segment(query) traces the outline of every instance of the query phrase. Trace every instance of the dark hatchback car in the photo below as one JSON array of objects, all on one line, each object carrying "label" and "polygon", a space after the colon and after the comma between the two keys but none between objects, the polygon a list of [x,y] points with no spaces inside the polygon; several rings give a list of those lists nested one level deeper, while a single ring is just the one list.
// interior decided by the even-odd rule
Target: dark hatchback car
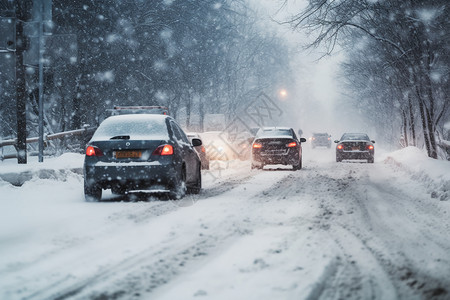
[{"label": "dark hatchback car", "polygon": [[135,115],[121,115],[109,117],[102,122],[87,145],[84,166],[84,189],[86,200],[91,201],[97,201],[101,199],[103,189],[109,189],[116,194],[124,194],[131,191],[138,191],[167,193],[171,199],[180,199],[187,193],[199,193],[201,188],[201,163],[198,155],[192,146],[201,146],[201,140],[195,138],[190,142],[183,131],[173,118],[165,115],[137,114]]},{"label": "dark hatchback car", "polygon": [[292,165],[294,170],[298,170],[302,168],[302,148],[301,143],[306,141],[305,137],[298,139],[293,129],[285,127],[266,127],[259,130],[252,144],[252,161],[251,165],[252,169],[256,168],[261,169],[268,164],[275,164]]},{"label": "dark hatchback car", "polygon": [[368,163],[374,163],[374,145],[375,141],[370,139],[367,134],[363,133],[344,133],[340,140],[336,140],[335,143],[337,143],[336,150],[336,161],[339,162],[346,159],[358,159],[367,160]]},{"label": "dark hatchback car", "polygon": [[311,144],[312,148],[319,147],[324,147],[331,148],[331,136],[327,133],[314,133],[311,139]]}]

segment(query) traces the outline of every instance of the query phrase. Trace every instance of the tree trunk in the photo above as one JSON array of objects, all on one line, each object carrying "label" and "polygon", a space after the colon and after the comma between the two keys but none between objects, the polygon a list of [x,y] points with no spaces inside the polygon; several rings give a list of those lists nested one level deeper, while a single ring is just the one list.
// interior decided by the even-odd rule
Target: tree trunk
[{"label": "tree trunk", "polygon": [[409,121],[410,126],[410,130],[412,137],[412,145],[415,146],[417,145],[415,127],[415,121],[414,112],[412,104],[412,97],[410,93],[408,96],[409,111],[410,123]]},{"label": "tree trunk", "polygon": [[422,126],[424,138],[425,148],[426,146],[428,156],[431,157],[431,150],[429,138],[428,134],[429,132],[427,127],[427,123],[424,104],[418,87],[416,83],[416,92],[418,99],[419,104],[419,108],[421,119]]},{"label": "tree trunk", "polygon": [[406,111],[402,110],[403,129],[404,143],[405,144],[401,146],[403,147],[407,147],[409,144],[408,140],[407,123],[407,115]]}]

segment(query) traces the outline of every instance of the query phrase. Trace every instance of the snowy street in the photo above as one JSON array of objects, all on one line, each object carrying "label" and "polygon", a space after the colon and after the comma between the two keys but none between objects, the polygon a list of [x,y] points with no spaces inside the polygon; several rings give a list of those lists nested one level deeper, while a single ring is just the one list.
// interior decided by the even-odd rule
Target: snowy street
[{"label": "snowy street", "polygon": [[[155,197],[116,197],[106,193],[106,200],[96,203],[84,202],[82,175],[70,171],[34,177],[19,187],[0,180],[1,203],[0,256],[0,299],[450,299],[450,235],[449,162],[431,160],[415,148],[378,155],[374,164],[355,162],[335,163],[333,149],[308,149],[304,151],[303,170],[266,167],[263,171],[250,170],[249,161],[220,164],[228,169],[203,171],[203,189],[200,195],[190,195],[180,201],[163,201]],[[82,165],[82,155],[66,156],[71,166]],[[3,166],[1,172],[6,174],[13,164]],[[67,167],[63,158],[54,164]]]}]

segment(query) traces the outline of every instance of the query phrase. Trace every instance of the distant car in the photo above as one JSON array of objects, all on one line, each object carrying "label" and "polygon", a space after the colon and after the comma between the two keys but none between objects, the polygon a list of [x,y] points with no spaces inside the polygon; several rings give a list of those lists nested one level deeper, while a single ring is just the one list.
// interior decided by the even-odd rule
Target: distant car
[{"label": "distant car", "polygon": [[324,147],[331,148],[331,135],[330,135],[327,133],[314,133],[312,136],[311,140],[311,144],[312,148],[320,147]]},{"label": "distant car", "polygon": [[102,122],[87,145],[84,163],[84,189],[86,200],[91,201],[101,201],[102,189],[108,189],[117,194],[124,194],[131,191],[140,190],[168,193],[170,199],[180,199],[187,193],[199,193],[201,188],[201,162],[193,147],[201,145],[201,140],[193,138],[191,143],[175,120],[167,115],[151,114],[133,114],[112,116]]},{"label": "distant car", "polygon": [[305,137],[298,139],[293,129],[286,127],[266,127],[259,130],[252,145],[252,158],[251,169],[261,169],[268,164],[275,164],[292,165],[294,170],[298,170],[302,168],[302,148],[301,143],[306,141]]},{"label": "distant car", "polygon": [[[206,149],[202,141],[202,145],[198,146],[195,146],[194,148],[197,152],[201,161],[202,169],[209,170],[209,158],[208,158],[206,153]],[[193,138],[202,140],[199,134],[194,132],[188,132],[190,133],[186,133],[192,144]]]},{"label": "distant car", "polygon": [[202,140],[205,147],[208,159],[213,160],[232,160],[238,158],[238,153],[233,149],[232,142],[229,135],[226,131],[209,131],[201,133]]},{"label": "distant car", "polygon": [[249,160],[251,157],[251,153],[252,143],[254,139],[254,135],[250,134],[252,133],[248,131],[243,131],[234,133],[230,136],[231,142],[231,147],[232,145],[234,151],[237,155],[240,160]]},{"label": "distant car", "polygon": [[336,140],[335,143],[337,143],[336,150],[336,161],[339,162],[346,159],[360,159],[367,160],[368,163],[374,163],[374,145],[375,141],[370,139],[367,134],[363,133],[344,133],[340,140]]}]

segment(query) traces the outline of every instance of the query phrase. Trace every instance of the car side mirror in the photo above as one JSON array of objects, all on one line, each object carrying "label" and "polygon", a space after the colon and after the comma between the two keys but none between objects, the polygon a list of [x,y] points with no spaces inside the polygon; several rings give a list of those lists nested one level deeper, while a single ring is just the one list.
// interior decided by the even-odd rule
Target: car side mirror
[{"label": "car side mirror", "polygon": [[300,138],[300,142],[304,143],[305,142],[307,141],[306,138]]},{"label": "car side mirror", "polygon": [[335,140],[334,143],[339,143],[339,140]]},{"label": "car side mirror", "polygon": [[191,144],[192,142],[192,146],[197,147],[195,146],[200,146],[202,145],[202,141],[201,140],[197,138],[193,138]]}]

